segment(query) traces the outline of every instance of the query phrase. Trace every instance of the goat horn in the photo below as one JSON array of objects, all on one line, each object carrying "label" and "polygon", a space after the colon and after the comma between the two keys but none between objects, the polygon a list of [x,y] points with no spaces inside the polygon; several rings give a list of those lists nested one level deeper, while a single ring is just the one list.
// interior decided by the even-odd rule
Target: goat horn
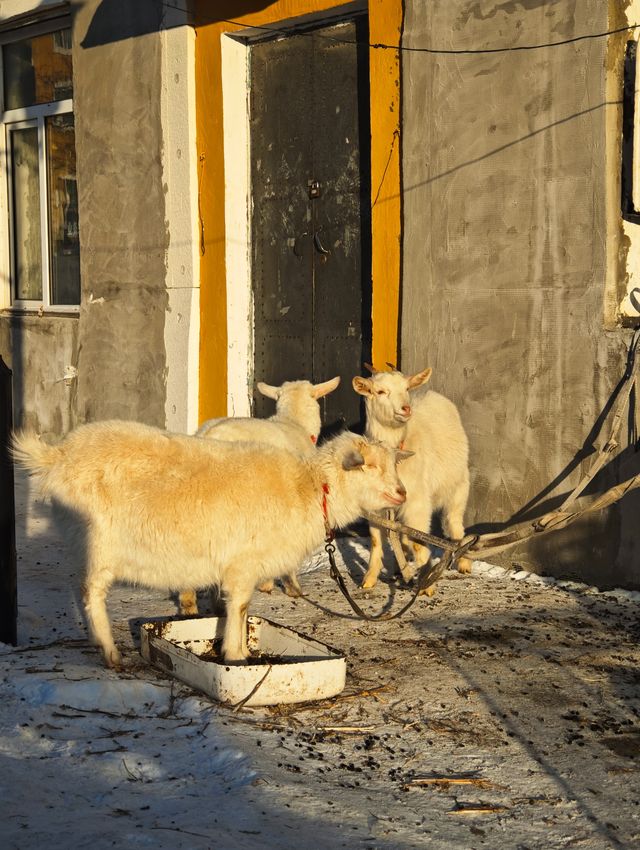
[{"label": "goat horn", "polygon": [[376,370],[374,368],[371,364],[367,363],[363,363],[364,367],[372,374],[374,374]]},{"label": "goat horn", "polygon": [[386,364],[392,371],[397,371],[397,366],[387,361]]}]

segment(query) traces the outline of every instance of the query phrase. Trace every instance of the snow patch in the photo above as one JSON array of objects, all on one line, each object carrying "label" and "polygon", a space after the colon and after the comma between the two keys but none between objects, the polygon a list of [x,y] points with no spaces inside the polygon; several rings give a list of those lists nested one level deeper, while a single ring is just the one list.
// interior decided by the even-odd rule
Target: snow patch
[{"label": "snow patch", "polygon": [[95,710],[120,714],[131,714],[153,716],[168,711],[170,698],[170,688],[143,681],[110,679],[76,682],[63,678],[44,678],[31,674],[24,675],[16,674],[11,684],[15,695],[20,699],[35,707],[46,705],[64,706],[87,711]]},{"label": "snow patch", "polygon": [[619,601],[640,601],[640,591],[625,590],[618,588],[607,590],[603,590],[585,583],[568,580],[558,579],[550,576],[540,575],[524,570],[513,570],[481,561],[474,561],[472,565],[472,575],[496,580],[505,579],[525,582],[542,587],[555,587],[575,593],[590,595],[601,595],[614,598]]}]

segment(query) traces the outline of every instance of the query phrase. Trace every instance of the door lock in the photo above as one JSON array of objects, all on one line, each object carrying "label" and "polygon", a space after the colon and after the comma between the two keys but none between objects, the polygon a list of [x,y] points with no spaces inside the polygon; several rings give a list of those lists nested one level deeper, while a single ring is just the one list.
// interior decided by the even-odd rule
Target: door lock
[{"label": "door lock", "polygon": [[308,180],[308,195],[310,199],[314,199],[320,197],[321,193],[321,186],[319,180]]}]

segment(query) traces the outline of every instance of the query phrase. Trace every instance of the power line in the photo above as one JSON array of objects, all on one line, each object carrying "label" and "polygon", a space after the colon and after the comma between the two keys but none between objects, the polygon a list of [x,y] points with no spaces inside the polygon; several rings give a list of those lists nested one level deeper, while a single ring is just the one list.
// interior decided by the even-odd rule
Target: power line
[{"label": "power line", "polygon": [[[374,43],[340,38],[335,36],[308,31],[294,31],[290,29],[281,27],[250,24],[231,19],[214,18],[216,22],[230,24],[243,29],[257,30],[275,35],[291,35],[293,31],[298,36],[322,38],[339,43],[352,45],[367,46],[371,49],[413,53],[422,53],[436,55],[475,55],[530,51],[562,46],[582,41],[602,38],[640,28],[640,24],[634,24],[604,31],[576,36],[559,41],[525,45],[517,45],[506,47],[469,49],[465,48],[435,48],[395,45],[378,42]],[[163,6],[181,11],[186,10],[163,1]]]},{"label": "power line", "polygon": [[[601,32],[577,36],[560,41],[529,45],[517,45],[509,47],[470,49],[455,49],[416,47],[357,41],[343,39],[325,34],[310,32],[298,32],[294,34],[299,35],[322,38],[340,43],[354,45],[365,45],[372,49],[391,50],[402,52],[407,52],[443,55],[466,55],[503,53],[521,51],[529,51],[565,45],[589,39],[596,39],[638,28],[640,24],[633,24],[627,26]],[[285,35],[293,33],[290,29],[246,24],[230,19],[218,19],[219,22],[231,24],[244,28],[270,32],[276,35]]]}]

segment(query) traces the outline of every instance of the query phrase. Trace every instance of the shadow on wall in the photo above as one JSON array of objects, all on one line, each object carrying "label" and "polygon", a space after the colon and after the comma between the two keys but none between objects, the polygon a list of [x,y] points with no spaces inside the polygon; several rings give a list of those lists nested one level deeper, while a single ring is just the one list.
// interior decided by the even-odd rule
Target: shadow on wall
[{"label": "shadow on wall", "polygon": [[[564,529],[533,537],[527,542],[492,559],[499,563],[535,571],[543,570],[552,575],[584,581],[602,588],[623,587],[640,587],[640,570],[631,568],[640,561],[638,549],[632,541],[625,546],[625,540],[634,541],[635,519],[640,511],[640,493],[637,489],[629,492],[618,502],[605,509],[588,514]],[[588,485],[572,507],[579,510],[617,484],[640,474],[640,448],[636,415],[637,391],[628,382],[637,371],[635,361],[638,339],[637,335],[629,348],[626,371],[612,392],[586,437],[582,446],[554,479],[504,522],[482,522],[468,527],[467,532],[481,534],[502,531],[522,523],[531,523],[545,514],[558,509],[596,460],[596,453],[610,441],[626,444],[627,448],[609,460]],[[572,486],[550,496],[577,471],[581,474],[574,477]],[[611,432],[619,416],[616,434]]]},{"label": "shadow on wall", "polygon": [[16,430],[25,427],[25,409],[27,393],[25,391],[26,374],[25,329],[19,316],[12,316],[8,322],[9,332],[9,348],[11,360],[10,366],[13,373],[13,426]]},{"label": "shadow on wall", "polygon": [[[640,514],[640,493],[637,489],[625,494],[620,501],[601,511],[595,511],[577,521],[566,529],[533,539],[526,547],[526,556],[536,564],[545,564],[545,571],[555,575],[577,579],[604,589],[619,587],[640,588],[640,555],[634,542],[636,538],[637,518]],[[585,496],[592,499],[619,482],[640,474],[640,453],[635,446],[630,446],[605,468],[585,490]],[[623,548],[623,541],[629,539],[628,547]],[[513,550],[517,561],[518,552]]]},{"label": "shadow on wall", "polygon": [[[630,344],[625,372],[620,379],[586,437],[582,446],[565,467],[548,485],[521,508],[505,523],[486,529],[491,531],[498,530],[513,523],[535,519],[548,510],[552,510],[559,506],[568,493],[561,494],[545,502],[541,501],[563,483],[580,464],[595,453],[602,446],[613,437],[617,439],[623,428],[625,412],[627,419],[627,445],[632,447],[638,444],[636,413],[637,391],[630,382],[634,373],[638,336],[636,335]],[[584,493],[593,493],[602,492],[592,486],[607,468],[613,469],[622,461],[623,455],[619,455],[610,467],[606,466]],[[618,405],[614,417],[607,421],[616,404]],[[629,397],[624,401],[623,388]],[[616,416],[620,420],[616,426]],[[636,472],[632,472],[626,477],[630,477]],[[616,428],[616,435],[611,433]]]},{"label": "shadow on wall", "polygon": [[11,388],[12,374],[0,354],[0,643],[17,644],[17,602],[15,524],[13,463],[10,456],[9,443],[12,424],[12,395]]},{"label": "shadow on wall", "polygon": [[95,13],[81,46],[86,49],[148,34],[184,25],[184,18],[172,17],[177,13],[187,14],[189,22],[192,26],[202,26],[222,21],[226,19],[236,19],[260,11],[273,5],[274,0],[241,0],[223,3],[218,2],[200,3],[183,0],[137,0],[136,4],[128,0],[102,0]]},{"label": "shadow on wall", "polygon": [[[602,589],[617,587],[640,588],[640,572],[635,566],[640,560],[636,544],[630,544],[627,551],[621,548],[621,541],[635,538],[633,531],[640,513],[640,491],[636,489],[629,492],[618,502],[609,507],[586,515],[565,528],[534,537],[527,542],[491,559],[497,563],[590,583]],[[544,498],[545,494],[563,481],[589,453],[580,451],[555,480],[535,499],[505,522],[479,524],[468,529],[472,534],[500,531],[523,522],[532,522],[546,513],[558,509],[572,490],[568,489],[550,498]],[[634,442],[604,467],[585,489],[583,495],[574,504],[575,509],[579,510],[617,484],[640,474],[640,452]]]}]

